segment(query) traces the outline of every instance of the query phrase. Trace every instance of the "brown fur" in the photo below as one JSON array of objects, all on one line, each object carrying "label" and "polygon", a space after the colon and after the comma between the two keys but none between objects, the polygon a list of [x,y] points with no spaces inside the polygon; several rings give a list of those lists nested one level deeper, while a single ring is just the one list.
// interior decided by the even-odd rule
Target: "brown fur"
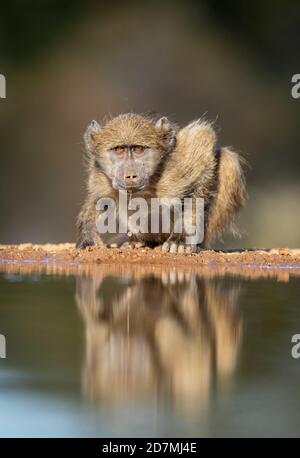
[{"label": "brown fur", "polygon": [[[145,398],[151,395],[162,396],[172,402],[190,410],[204,406],[208,401],[212,387],[216,388],[216,382],[221,386],[224,381],[228,382],[235,369],[242,335],[242,324],[239,309],[239,288],[223,280],[203,279],[194,274],[170,273],[134,276],[128,272],[126,283],[116,276],[106,276],[101,273],[93,277],[83,276],[76,279],[76,301],[84,321],[85,335],[85,361],[83,373],[83,386],[86,396],[95,400],[100,399],[112,402]],[[110,285],[111,294],[107,295],[107,285]],[[115,356],[111,365],[112,351]]]},{"label": "brown fur", "polygon": [[158,129],[151,119],[144,116],[131,114],[127,114],[125,115],[120,115],[106,123],[99,132],[93,136],[95,142],[95,146],[98,151],[105,151],[119,145],[134,144],[156,148],[165,154],[165,145],[166,131],[161,125]]},{"label": "brown fur", "polygon": [[[109,157],[107,151],[119,145],[144,145],[151,149],[151,159],[148,172],[149,182],[146,188],[132,195],[148,198],[157,197],[181,198],[188,197],[203,197],[205,204],[205,237],[202,246],[206,246],[227,227],[236,234],[234,222],[236,215],[245,202],[245,183],[240,157],[228,148],[221,148],[219,156],[215,154],[217,139],[213,126],[201,119],[193,122],[180,130],[165,118],[155,122],[150,118],[139,115],[128,114],[118,116],[101,127],[94,121],[88,128],[85,135],[86,148],[89,160],[89,175],[87,197],[78,218],[79,238],[79,246],[83,247],[90,244],[103,244],[104,238],[97,233],[96,226],[97,213],[95,207],[99,198],[106,196],[117,198],[118,191],[114,189],[106,171],[109,166]],[[133,240],[159,244],[165,242],[167,246],[166,251],[185,251],[183,239],[185,234],[175,237],[171,234],[138,234]],[[178,249],[180,244],[183,250]]]},{"label": "brown fur", "polygon": [[239,231],[236,222],[236,217],[240,209],[244,206],[246,199],[246,192],[245,179],[242,168],[240,156],[229,148],[221,148],[220,157],[218,163],[216,181],[216,191],[209,210],[206,234],[206,242],[210,243],[219,235],[227,229],[235,235],[239,235]]},{"label": "brown fur", "polygon": [[236,217],[240,209],[244,206],[246,199],[246,192],[245,179],[242,167],[243,160],[238,154],[227,147],[220,148],[219,158],[214,154],[217,140],[215,132],[210,124],[200,119],[180,130],[177,135],[177,145],[167,161],[165,170],[157,186],[157,197],[186,197],[191,195],[191,188],[193,188],[192,196],[205,198],[205,239],[203,245],[207,245],[226,230],[235,235],[239,234],[238,228],[236,224]]}]

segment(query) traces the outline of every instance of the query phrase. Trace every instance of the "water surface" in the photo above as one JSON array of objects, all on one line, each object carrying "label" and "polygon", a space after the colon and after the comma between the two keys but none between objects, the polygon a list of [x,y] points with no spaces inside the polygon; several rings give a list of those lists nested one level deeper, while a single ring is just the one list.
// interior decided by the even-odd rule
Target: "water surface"
[{"label": "water surface", "polygon": [[105,267],[77,269],[14,268],[7,266],[0,275],[0,333],[6,337],[6,359],[0,359],[0,436],[124,436],[189,437],[274,436],[300,436],[300,360],[291,357],[292,335],[300,333],[300,312],[299,307],[300,285],[298,275],[285,270],[244,269],[229,274],[212,268],[197,271],[152,267]]}]

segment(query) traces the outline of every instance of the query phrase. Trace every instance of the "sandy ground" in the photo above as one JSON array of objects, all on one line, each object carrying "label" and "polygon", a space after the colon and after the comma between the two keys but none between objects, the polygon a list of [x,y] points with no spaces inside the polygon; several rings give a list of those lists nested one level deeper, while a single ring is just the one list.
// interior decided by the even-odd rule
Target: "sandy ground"
[{"label": "sandy ground", "polygon": [[210,250],[195,254],[164,254],[159,251],[146,248],[133,249],[99,248],[89,248],[85,250],[77,250],[73,243],[38,245],[29,244],[13,245],[0,245],[0,271],[15,274],[30,274],[37,273],[53,275],[75,275],[98,276],[113,275],[120,276],[129,275],[138,278],[151,274],[159,277],[165,275],[170,276],[171,282],[174,276],[188,274],[192,271],[204,277],[209,278],[227,275],[248,279],[259,278],[274,278],[278,281],[287,282],[291,276],[300,277],[300,249],[292,249],[284,248],[264,250],[215,251]]},{"label": "sandy ground", "polygon": [[130,249],[126,249],[94,247],[90,247],[84,250],[77,250],[73,244],[69,243],[62,244],[51,244],[37,245],[31,244],[9,245],[0,245],[0,263],[3,264],[32,262],[53,263],[68,263],[85,264],[89,263],[106,264],[141,264],[183,266],[224,265],[233,265],[238,266],[242,265],[255,266],[300,266],[300,249],[293,249],[283,248],[264,250],[256,250],[218,251],[209,250],[194,254],[178,254],[162,253],[157,249],[144,248]]}]

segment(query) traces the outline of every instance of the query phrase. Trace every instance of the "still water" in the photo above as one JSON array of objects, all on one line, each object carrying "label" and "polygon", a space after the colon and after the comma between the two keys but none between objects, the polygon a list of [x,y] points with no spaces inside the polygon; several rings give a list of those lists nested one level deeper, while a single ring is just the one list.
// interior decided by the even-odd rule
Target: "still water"
[{"label": "still water", "polygon": [[300,436],[300,360],[291,357],[292,335],[300,333],[300,271],[243,268],[234,272],[225,272],[211,268],[195,271],[154,267],[115,267],[50,268],[2,266],[0,277],[0,333],[6,338],[6,359],[0,359],[0,436],[44,436],[173,437]]}]

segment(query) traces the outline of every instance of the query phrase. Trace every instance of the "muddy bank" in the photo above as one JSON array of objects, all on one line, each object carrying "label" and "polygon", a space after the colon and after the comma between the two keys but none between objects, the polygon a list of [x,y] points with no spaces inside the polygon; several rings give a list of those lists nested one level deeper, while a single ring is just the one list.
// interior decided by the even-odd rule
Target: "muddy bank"
[{"label": "muddy bank", "polygon": [[295,268],[300,267],[300,249],[295,249],[281,248],[266,250],[253,250],[219,251],[208,250],[195,254],[181,254],[161,253],[159,249],[142,248],[134,249],[100,248],[90,247],[84,250],[77,250],[74,245],[70,243],[63,244],[51,244],[37,245],[31,244],[9,245],[0,245],[0,264],[5,265],[11,264],[36,263],[50,264],[54,263],[73,264],[111,264],[115,265],[128,264],[136,264],[149,265],[198,267],[205,266],[246,266],[250,267],[260,266],[287,267]]}]

